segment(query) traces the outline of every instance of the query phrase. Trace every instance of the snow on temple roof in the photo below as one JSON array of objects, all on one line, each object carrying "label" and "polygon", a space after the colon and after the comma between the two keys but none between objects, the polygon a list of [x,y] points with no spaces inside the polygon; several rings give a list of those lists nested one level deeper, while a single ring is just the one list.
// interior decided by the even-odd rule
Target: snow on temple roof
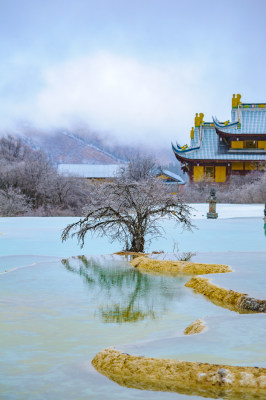
[{"label": "snow on temple roof", "polygon": [[97,179],[106,178],[114,178],[119,172],[122,164],[109,164],[105,165],[87,164],[58,164],[58,172],[63,175],[68,176],[80,177],[85,178],[99,178]]},{"label": "snow on temple roof", "polygon": [[229,148],[228,142],[221,137],[231,137],[230,140],[261,140],[266,141],[266,103],[240,103],[241,95],[233,95],[231,117],[233,121],[219,122],[217,118],[213,118],[213,122],[203,122],[204,113],[196,114],[195,121],[195,126],[191,131],[191,143],[190,147],[185,146],[181,147],[179,144],[173,145],[172,143],[172,148],[176,156],[180,161],[193,160],[213,160],[236,161],[266,161],[266,149],[235,149]]},{"label": "snow on temple roof", "polygon": [[250,107],[254,105],[247,104],[248,107],[245,108],[246,104],[241,104],[237,110],[233,109],[232,112],[232,122],[240,122],[240,126],[227,124],[227,126],[223,124],[218,124],[218,120],[214,118],[214,123],[218,128],[227,133],[240,135],[241,134],[266,134],[266,108],[258,107]]},{"label": "snow on temple roof", "polygon": [[[244,149],[242,151],[238,149],[238,150],[234,152],[228,151],[228,148],[224,142],[220,140],[218,135],[215,130],[215,128],[210,126],[206,127],[203,126],[199,128],[195,128],[194,137],[191,142],[191,147],[184,150],[181,150],[179,146],[175,146],[172,144],[173,152],[182,159],[186,160],[212,160],[245,161],[266,161],[266,151],[256,152],[248,151]],[[192,148],[196,146],[199,146],[194,150]]]}]

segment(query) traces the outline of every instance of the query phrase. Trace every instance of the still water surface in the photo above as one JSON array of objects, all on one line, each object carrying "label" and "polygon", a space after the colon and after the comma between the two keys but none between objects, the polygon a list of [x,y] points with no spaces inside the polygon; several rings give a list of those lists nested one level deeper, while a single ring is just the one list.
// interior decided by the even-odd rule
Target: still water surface
[{"label": "still water surface", "polygon": [[[35,231],[36,255],[23,255],[23,235],[19,246],[12,255],[5,253],[0,258],[1,317],[0,352],[0,398],[9,400],[40,399],[91,400],[106,399],[198,399],[202,397],[143,391],[121,387],[96,372],[90,363],[95,354],[102,349],[111,346],[131,354],[240,365],[266,366],[265,333],[265,315],[240,315],[214,305],[184,286],[189,277],[169,277],[141,274],[130,266],[127,259],[117,256],[101,256],[73,257],[63,260],[58,255],[50,254],[48,246],[43,256],[45,246],[42,242],[42,226],[40,221],[40,238]],[[220,252],[209,252],[208,243],[205,243],[205,253],[198,253],[194,260],[229,264],[235,271],[231,274],[215,274],[211,278],[215,283],[265,299],[266,253],[263,248],[258,251],[249,251],[247,244],[239,251],[227,251],[223,248]],[[252,226],[253,234],[249,239],[251,249],[266,238],[260,228],[256,227],[254,220],[261,224],[258,218],[230,220],[231,231],[237,231],[241,225],[240,235]],[[199,335],[183,336],[185,327],[198,318],[204,318],[208,325],[208,331]],[[212,236],[221,241],[225,236],[225,230],[219,231],[221,224],[212,225]],[[12,242],[12,234],[9,240],[6,234],[5,243]],[[204,227],[201,240],[204,243]],[[47,221],[42,219],[45,228]],[[29,228],[28,236],[33,235]],[[19,235],[15,230],[13,236]]]}]

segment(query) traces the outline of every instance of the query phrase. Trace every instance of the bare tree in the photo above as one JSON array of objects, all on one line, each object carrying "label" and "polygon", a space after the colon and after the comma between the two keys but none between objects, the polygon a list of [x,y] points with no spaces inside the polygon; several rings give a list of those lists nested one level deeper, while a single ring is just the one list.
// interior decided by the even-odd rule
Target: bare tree
[{"label": "bare tree", "polygon": [[148,179],[154,176],[155,171],[157,167],[155,159],[151,156],[143,156],[139,153],[135,154],[137,155],[131,157],[126,165],[121,167],[120,176],[121,178],[137,181]]},{"label": "bare tree", "polygon": [[145,247],[145,243],[153,238],[162,236],[163,231],[161,225],[163,215],[183,224],[186,228],[191,228],[190,215],[190,207],[185,204],[175,195],[171,195],[165,185],[155,178],[153,178],[137,181],[123,178],[115,181],[95,185],[91,184],[89,192],[88,204],[85,209],[85,216],[78,221],[67,226],[62,233],[62,240],[65,241],[69,236],[74,237],[75,235],[83,248],[85,237],[87,232],[95,233],[101,236],[109,236],[111,241],[118,240],[124,244],[124,249],[133,252],[143,252]]}]

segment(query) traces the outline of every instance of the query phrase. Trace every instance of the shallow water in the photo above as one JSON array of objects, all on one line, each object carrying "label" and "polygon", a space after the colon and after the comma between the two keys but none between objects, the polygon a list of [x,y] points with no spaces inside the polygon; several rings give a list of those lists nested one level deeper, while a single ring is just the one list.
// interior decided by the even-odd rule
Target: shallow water
[{"label": "shallow water", "polygon": [[[132,354],[238,365],[266,366],[265,339],[265,314],[239,315],[231,311],[216,306],[184,285],[189,277],[168,277],[143,274],[132,268],[124,258],[117,256],[102,256],[74,257],[62,262],[60,258],[63,249],[67,249],[65,256],[85,253],[69,242],[69,248],[60,247],[57,235],[60,224],[65,223],[65,219],[51,219],[43,218],[29,222],[23,227],[23,219],[14,218],[9,225],[2,224],[2,231],[7,233],[0,237],[0,244],[7,245],[0,258],[0,271],[11,271],[0,275],[1,338],[0,345],[0,398],[9,400],[28,399],[120,399],[200,399],[201,397],[169,393],[157,393],[121,387],[96,372],[90,363],[95,354],[110,345]],[[261,247],[266,238],[261,230],[261,222],[258,218],[246,219],[242,218],[216,221],[196,220],[201,230],[187,235],[196,235],[205,253],[198,253],[194,260],[229,264],[234,269],[234,273],[207,275],[214,283],[258,297],[265,298],[266,254]],[[208,330],[200,335],[184,336],[182,331],[197,318],[202,318],[208,323]],[[235,240],[233,245],[241,247],[241,251],[229,252],[234,249],[228,237],[236,231],[245,241],[241,243]],[[182,235],[183,252],[192,240]],[[219,253],[213,250],[213,243],[221,244]],[[212,225],[212,235],[208,230]]]}]

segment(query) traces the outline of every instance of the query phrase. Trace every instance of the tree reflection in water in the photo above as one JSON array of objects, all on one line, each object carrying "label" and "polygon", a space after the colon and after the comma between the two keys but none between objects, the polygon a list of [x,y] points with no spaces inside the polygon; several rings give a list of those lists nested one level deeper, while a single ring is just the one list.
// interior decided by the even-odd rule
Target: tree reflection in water
[{"label": "tree reflection in water", "polygon": [[153,277],[139,272],[139,271],[120,262],[108,259],[102,261],[96,260],[92,257],[79,256],[61,261],[67,270],[80,276],[85,284],[93,294],[93,297],[97,299],[97,306],[98,312],[103,322],[112,322],[119,323],[140,321],[149,318],[154,319],[159,314],[166,311],[169,307],[170,303],[173,298],[180,297],[182,293],[168,290],[164,277]]}]

